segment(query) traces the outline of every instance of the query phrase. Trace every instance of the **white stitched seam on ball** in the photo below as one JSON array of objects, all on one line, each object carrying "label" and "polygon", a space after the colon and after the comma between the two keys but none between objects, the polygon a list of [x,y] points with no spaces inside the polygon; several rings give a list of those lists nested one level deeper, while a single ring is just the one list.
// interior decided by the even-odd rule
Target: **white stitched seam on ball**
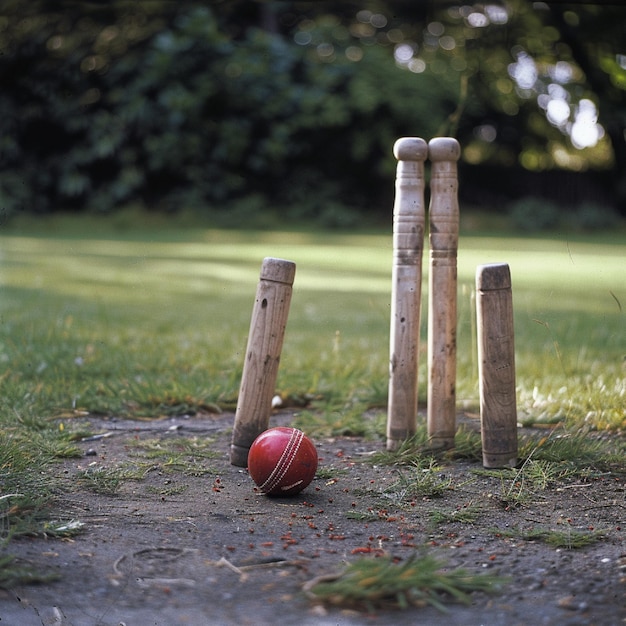
[{"label": "white stitched seam on ball", "polygon": [[296,456],[304,436],[301,431],[294,430],[291,435],[289,440],[279,460],[265,482],[259,488],[264,492],[270,492],[277,486],[287,473]]},{"label": "white stitched seam on ball", "polygon": [[261,487],[264,492],[271,492],[278,486],[288,471],[294,460],[303,439],[303,432],[294,430],[291,434],[290,438],[280,458],[271,474]]},{"label": "white stitched seam on ball", "polygon": [[281,491],[286,491],[296,487],[303,483],[304,482],[302,479],[290,485],[283,486],[281,487]]},{"label": "white stitched seam on ball", "polygon": [[272,491],[280,482],[289,468],[293,460],[292,452],[299,434],[297,431],[292,431],[290,438],[273,470],[272,471],[265,482],[261,486],[261,490],[265,492]]}]

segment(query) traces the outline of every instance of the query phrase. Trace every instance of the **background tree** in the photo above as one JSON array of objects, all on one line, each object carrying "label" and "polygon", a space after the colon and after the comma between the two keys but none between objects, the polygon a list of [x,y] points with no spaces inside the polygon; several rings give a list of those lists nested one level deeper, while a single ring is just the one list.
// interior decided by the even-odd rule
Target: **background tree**
[{"label": "background tree", "polygon": [[[197,2],[8,2],[0,14],[2,136],[0,140],[0,208],[4,213],[85,208],[106,211],[135,201],[162,210],[189,207],[242,218],[272,205],[295,219],[316,218],[329,225],[350,224],[364,213],[386,213],[392,191],[393,160],[390,147],[399,135],[454,134],[463,143],[463,167],[476,169],[463,188],[478,202],[492,204],[531,188],[567,200],[565,190],[611,201],[624,210],[625,124],[626,54],[622,47],[624,8],[514,0],[491,4],[461,5],[444,0],[432,2],[220,2],[209,5]],[[510,167],[512,176],[492,175],[495,167]],[[555,171],[577,174],[561,185]],[[554,173],[528,179],[529,171]]]}]

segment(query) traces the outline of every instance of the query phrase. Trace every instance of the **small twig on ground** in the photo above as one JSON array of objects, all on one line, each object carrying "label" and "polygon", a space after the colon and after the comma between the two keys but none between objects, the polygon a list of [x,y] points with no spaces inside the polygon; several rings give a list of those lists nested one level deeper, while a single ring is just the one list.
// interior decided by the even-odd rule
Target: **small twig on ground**
[{"label": "small twig on ground", "polygon": [[227,559],[224,556],[217,561],[211,563],[216,567],[220,567],[224,566],[240,576],[240,581],[244,581],[248,576],[239,568],[233,564]]},{"label": "small twig on ground", "polygon": [[180,585],[188,587],[192,587],[196,585],[196,580],[185,578],[150,578],[140,577],[136,579],[137,584],[141,587],[159,586],[166,587]]}]

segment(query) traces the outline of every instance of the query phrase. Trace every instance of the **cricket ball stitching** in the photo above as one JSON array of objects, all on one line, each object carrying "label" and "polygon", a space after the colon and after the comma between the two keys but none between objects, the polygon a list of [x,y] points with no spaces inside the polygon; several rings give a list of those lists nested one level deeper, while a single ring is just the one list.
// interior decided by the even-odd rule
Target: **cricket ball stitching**
[{"label": "cricket ball stitching", "polygon": [[267,480],[262,484],[261,489],[266,492],[272,492],[280,483],[292,464],[298,449],[300,445],[300,441],[295,441],[300,438],[299,432],[294,430],[291,434],[288,442],[281,456]]},{"label": "cricket ball stitching", "polygon": [[294,430],[291,434],[288,442],[280,458],[267,479],[260,487],[261,491],[268,493],[274,490],[289,470],[297,454],[305,435],[300,431]]}]

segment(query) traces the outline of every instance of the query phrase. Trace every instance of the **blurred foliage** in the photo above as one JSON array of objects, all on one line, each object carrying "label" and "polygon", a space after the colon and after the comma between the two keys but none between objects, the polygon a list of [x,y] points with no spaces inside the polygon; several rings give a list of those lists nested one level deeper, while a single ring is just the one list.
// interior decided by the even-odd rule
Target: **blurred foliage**
[{"label": "blurred foliage", "polygon": [[526,232],[533,232],[551,229],[557,226],[559,222],[559,214],[558,207],[552,202],[536,197],[528,196],[512,203],[508,208],[514,228],[519,231]]},{"label": "blurred foliage", "polygon": [[618,227],[619,223],[619,216],[612,208],[606,205],[592,202],[583,202],[576,207],[572,217],[573,224],[581,230],[585,232],[606,230]]},{"label": "blurred foliage", "polygon": [[[168,211],[189,208],[224,213],[241,223],[271,204],[279,218],[314,219],[330,226],[351,226],[363,213],[389,206],[394,166],[391,148],[397,136],[451,134],[461,139],[466,163],[493,163],[537,169],[564,166],[579,170],[591,165],[618,168],[624,149],[613,140],[626,125],[624,99],[626,64],[614,38],[620,27],[593,7],[538,8],[525,0],[509,0],[499,12],[497,5],[460,7],[444,1],[416,6],[404,2],[330,3],[221,2],[208,5],[197,2],[58,2],[5,0],[0,11],[1,92],[0,97],[0,211],[4,214],[86,208],[102,212],[134,203]],[[599,111],[606,131],[592,147],[572,146],[572,130],[581,101],[595,103],[606,94]],[[568,119],[547,114],[550,98],[567,103]],[[527,60],[533,84],[524,85],[520,69]],[[581,43],[570,44],[582,31],[587,29]]]},{"label": "blurred foliage", "polygon": [[[130,14],[98,30],[94,22],[85,18],[70,20],[63,14],[25,17],[23,30],[11,38],[13,68],[5,73],[15,84],[0,96],[5,119],[12,120],[4,137],[2,185],[3,211],[29,210],[37,211],[86,206],[102,212],[139,199],[147,205],[168,210],[184,207],[223,206],[234,201],[241,207],[257,207],[260,196],[289,208],[292,218],[320,218],[330,224],[341,224],[351,217],[341,206],[363,207],[375,197],[379,181],[394,171],[389,148],[406,127],[432,136],[437,120],[429,114],[430,102],[419,95],[436,88],[454,102],[457,97],[454,80],[443,86],[431,76],[411,77],[396,71],[387,51],[377,46],[366,49],[361,62],[324,63],[307,48],[289,43],[286,39],[251,27],[238,40],[225,35],[210,7],[194,6],[180,11],[168,25]],[[331,17],[311,27],[312,35],[321,38],[334,23]]]},{"label": "blurred foliage", "polygon": [[611,207],[597,202],[581,202],[565,210],[561,209],[557,204],[547,199],[529,195],[512,202],[507,207],[507,212],[510,219],[511,226],[519,232],[537,232],[558,229],[572,230],[587,233],[608,230],[619,226],[620,220],[618,213]]}]

